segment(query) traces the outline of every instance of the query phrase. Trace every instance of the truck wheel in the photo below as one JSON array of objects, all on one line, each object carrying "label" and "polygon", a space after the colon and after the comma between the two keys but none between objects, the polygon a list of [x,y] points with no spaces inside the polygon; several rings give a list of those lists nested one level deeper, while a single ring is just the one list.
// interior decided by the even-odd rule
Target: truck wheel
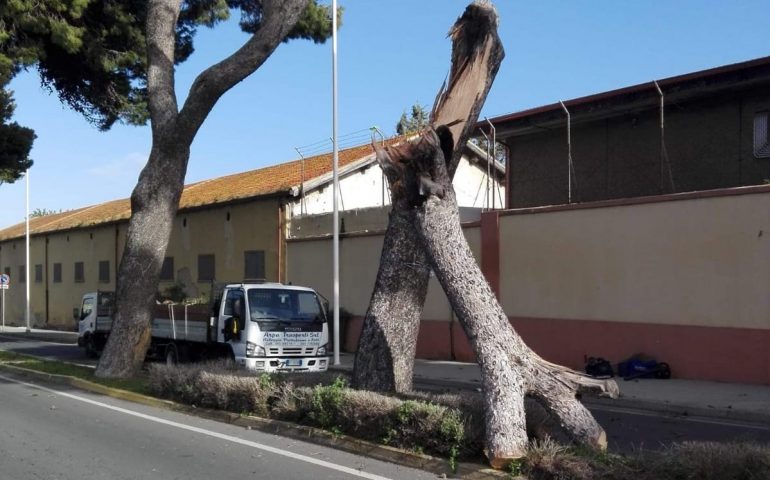
[{"label": "truck wheel", "polygon": [[179,357],[177,347],[173,344],[169,344],[166,349],[166,365],[170,366],[174,366],[178,363]]},{"label": "truck wheel", "polygon": [[84,345],[86,357],[91,358],[97,358],[98,354],[95,345],[94,339],[92,335],[88,335],[85,339]]}]

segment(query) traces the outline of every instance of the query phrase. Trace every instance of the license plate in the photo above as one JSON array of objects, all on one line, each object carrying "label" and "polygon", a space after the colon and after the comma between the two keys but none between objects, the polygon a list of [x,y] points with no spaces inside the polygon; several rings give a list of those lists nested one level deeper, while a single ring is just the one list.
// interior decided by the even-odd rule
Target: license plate
[{"label": "license plate", "polygon": [[286,366],[301,366],[302,364],[302,359],[287,359],[286,362]]}]

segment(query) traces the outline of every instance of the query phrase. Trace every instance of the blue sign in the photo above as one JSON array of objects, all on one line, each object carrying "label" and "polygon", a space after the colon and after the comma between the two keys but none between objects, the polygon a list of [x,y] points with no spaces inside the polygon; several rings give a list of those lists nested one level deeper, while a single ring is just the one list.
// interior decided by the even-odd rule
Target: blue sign
[{"label": "blue sign", "polygon": [[0,274],[0,285],[9,285],[10,283],[10,276],[7,274]]}]

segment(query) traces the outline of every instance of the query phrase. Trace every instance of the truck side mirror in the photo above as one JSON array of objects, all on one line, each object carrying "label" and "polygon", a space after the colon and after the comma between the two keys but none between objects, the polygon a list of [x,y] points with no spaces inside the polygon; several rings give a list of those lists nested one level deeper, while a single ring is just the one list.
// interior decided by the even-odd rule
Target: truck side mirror
[{"label": "truck side mirror", "polygon": [[82,319],[80,317],[80,315],[79,308],[73,308],[73,319],[78,320]]}]

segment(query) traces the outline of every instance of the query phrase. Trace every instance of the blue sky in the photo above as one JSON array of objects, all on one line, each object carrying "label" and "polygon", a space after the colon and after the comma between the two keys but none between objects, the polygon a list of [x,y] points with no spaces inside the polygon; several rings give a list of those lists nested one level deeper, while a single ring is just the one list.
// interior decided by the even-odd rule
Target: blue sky
[{"label": "blue sky", "polygon": [[[770,0],[711,1],[707,0],[566,0],[496,1],[500,17],[499,32],[507,54],[481,116],[490,117],[634,84],[770,55]],[[366,129],[374,125],[391,135],[400,114],[416,102],[429,106],[449,67],[450,44],[445,34],[466,5],[468,0],[338,0],[346,8],[339,36],[339,131],[341,148],[367,140]],[[308,155],[331,149],[331,42],[321,45],[296,41],[281,45],[262,68],[223,97],[205,122],[192,146],[186,183],[266,166],[298,158],[295,146]],[[36,163],[30,172],[30,209],[66,210],[129,196],[150,149],[150,128],[117,125],[107,133],[100,132],[41,88],[35,70],[19,75],[11,84],[18,105],[14,120],[35,130],[38,136],[31,156]],[[196,53],[177,70],[177,93],[181,102],[197,73],[232,52],[246,39],[233,21],[212,30],[201,30],[196,39]],[[0,228],[24,221],[24,179],[0,186]]]}]

